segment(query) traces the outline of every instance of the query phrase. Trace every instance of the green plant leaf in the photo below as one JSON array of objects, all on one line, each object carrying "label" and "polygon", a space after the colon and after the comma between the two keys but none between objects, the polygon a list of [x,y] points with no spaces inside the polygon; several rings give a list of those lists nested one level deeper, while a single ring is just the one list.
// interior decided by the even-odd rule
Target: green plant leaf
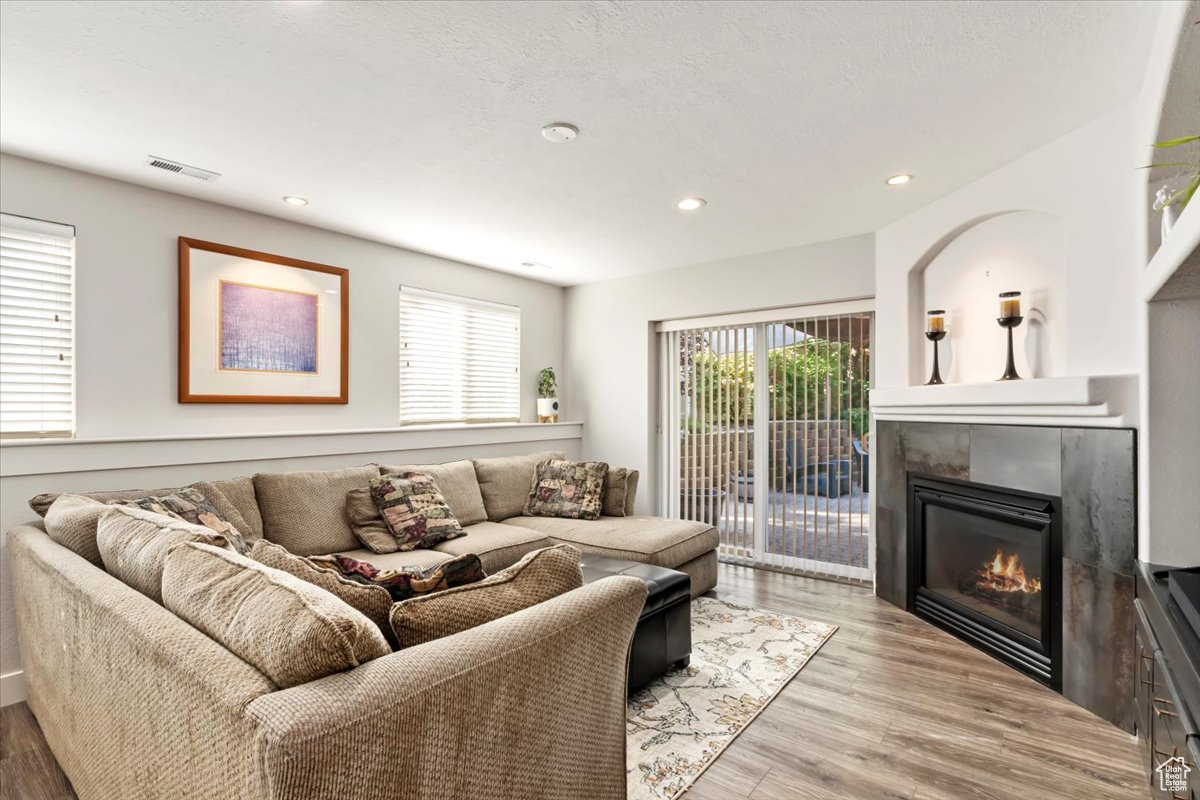
[{"label": "green plant leaf", "polygon": [[1137,169],[1151,169],[1163,167],[1200,167],[1200,164],[1198,164],[1187,162],[1167,162],[1163,163],[1156,163],[1140,167]]},{"label": "green plant leaf", "polygon": [[1160,148],[1164,148],[1177,146],[1193,142],[1200,141],[1200,135],[1190,135],[1153,144],[1153,147]]},{"label": "green plant leaf", "polygon": [[1181,212],[1188,204],[1198,189],[1200,189],[1200,174],[1197,174],[1192,180],[1186,189],[1184,194],[1181,198],[1179,204]]},{"label": "green plant leaf", "polygon": [[1162,204],[1164,208],[1170,206],[1179,205],[1181,212],[1200,185],[1200,174],[1197,174],[1190,180],[1188,184],[1168,197],[1167,201]]}]

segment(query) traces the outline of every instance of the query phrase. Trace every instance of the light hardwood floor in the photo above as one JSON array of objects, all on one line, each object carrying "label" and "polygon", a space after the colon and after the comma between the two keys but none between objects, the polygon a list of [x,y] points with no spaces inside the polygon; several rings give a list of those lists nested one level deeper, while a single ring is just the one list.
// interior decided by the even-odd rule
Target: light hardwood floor
[{"label": "light hardwood floor", "polygon": [[[1069,798],[1126,800],[1149,797],[1133,738],[959,641],[854,586],[723,565],[715,595],[730,602],[756,606],[838,625],[840,630],[684,796],[683,800],[795,800],[843,798],[926,800],[1035,800]],[[73,797],[25,704],[0,709],[0,799],[5,800],[67,800]]]}]

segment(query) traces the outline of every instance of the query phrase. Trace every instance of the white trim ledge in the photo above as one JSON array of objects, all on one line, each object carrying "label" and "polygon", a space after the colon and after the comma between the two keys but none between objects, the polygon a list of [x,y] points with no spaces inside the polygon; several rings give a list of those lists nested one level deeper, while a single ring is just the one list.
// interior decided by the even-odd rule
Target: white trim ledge
[{"label": "white trim ledge", "polygon": [[0,676],[0,706],[6,706],[25,701],[27,697],[22,671],[18,670]]},{"label": "white trim ledge", "polygon": [[877,420],[898,420],[984,424],[1048,425],[1073,427],[1132,427],[1137,425],[1138,380],[1136,375],[1114,375],[1049,378],[983,383],[901,387],[873,389],[870,394],[872,417]]},{"label": "white trim ledge", "polygon": [[296,432],[174,436],[132,438],[13,440],[0,443],[0,478],[34,475],[180,465],[295,458],[348,454],[362,454],[529,442],[549,442],[582,438],[583,422],[515,423],[446,426],[440,425],[398,428]]}]

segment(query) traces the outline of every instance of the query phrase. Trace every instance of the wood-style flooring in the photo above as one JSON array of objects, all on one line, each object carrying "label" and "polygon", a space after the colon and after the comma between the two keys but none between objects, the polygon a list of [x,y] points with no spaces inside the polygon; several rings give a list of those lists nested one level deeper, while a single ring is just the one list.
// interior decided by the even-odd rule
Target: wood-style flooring
[{"label": "wood-style flooring", "polygon": [[[1066,798],[1129,800],[1150,795],[1133,738],[1032,681],[924,622],[877,599],[864,588],[722,564],[716,596],[731,602],[752,605],[839,625],[839,631],[684,796],[683,800],[799,800],[841,798],[924,800],[1036,800]],[[25,703],[0,709],[0,800],[72,800],[74,796]]]}]

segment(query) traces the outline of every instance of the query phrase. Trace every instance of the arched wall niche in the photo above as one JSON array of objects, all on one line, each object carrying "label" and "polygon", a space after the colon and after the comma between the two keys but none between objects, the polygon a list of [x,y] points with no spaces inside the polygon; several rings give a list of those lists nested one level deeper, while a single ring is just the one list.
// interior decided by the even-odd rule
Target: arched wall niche
[{"label": "arched wall niche", "polygon": [[1006,344],[1005,332],[997,324],[999,292],[1012,290],[1021,291],[1024,322],[1014,333],[1017,370],[1025,378],[1051,377],[1065,374],[1065,326],[1066,241],[1065,220],[1058,214],[1035,210],[1008,210],[985,215],[958,225],[934,244],[909,272],[909,338],[911,362],[921,368],[910,373],[910,384],[921,384],[927,380],[932,364],[932,345],[924,338],[925,312],[931,308],[946,309],[949,334],[941,344],[941,374],[946,383],[974,383],[995,380],[1003,372]]}]

